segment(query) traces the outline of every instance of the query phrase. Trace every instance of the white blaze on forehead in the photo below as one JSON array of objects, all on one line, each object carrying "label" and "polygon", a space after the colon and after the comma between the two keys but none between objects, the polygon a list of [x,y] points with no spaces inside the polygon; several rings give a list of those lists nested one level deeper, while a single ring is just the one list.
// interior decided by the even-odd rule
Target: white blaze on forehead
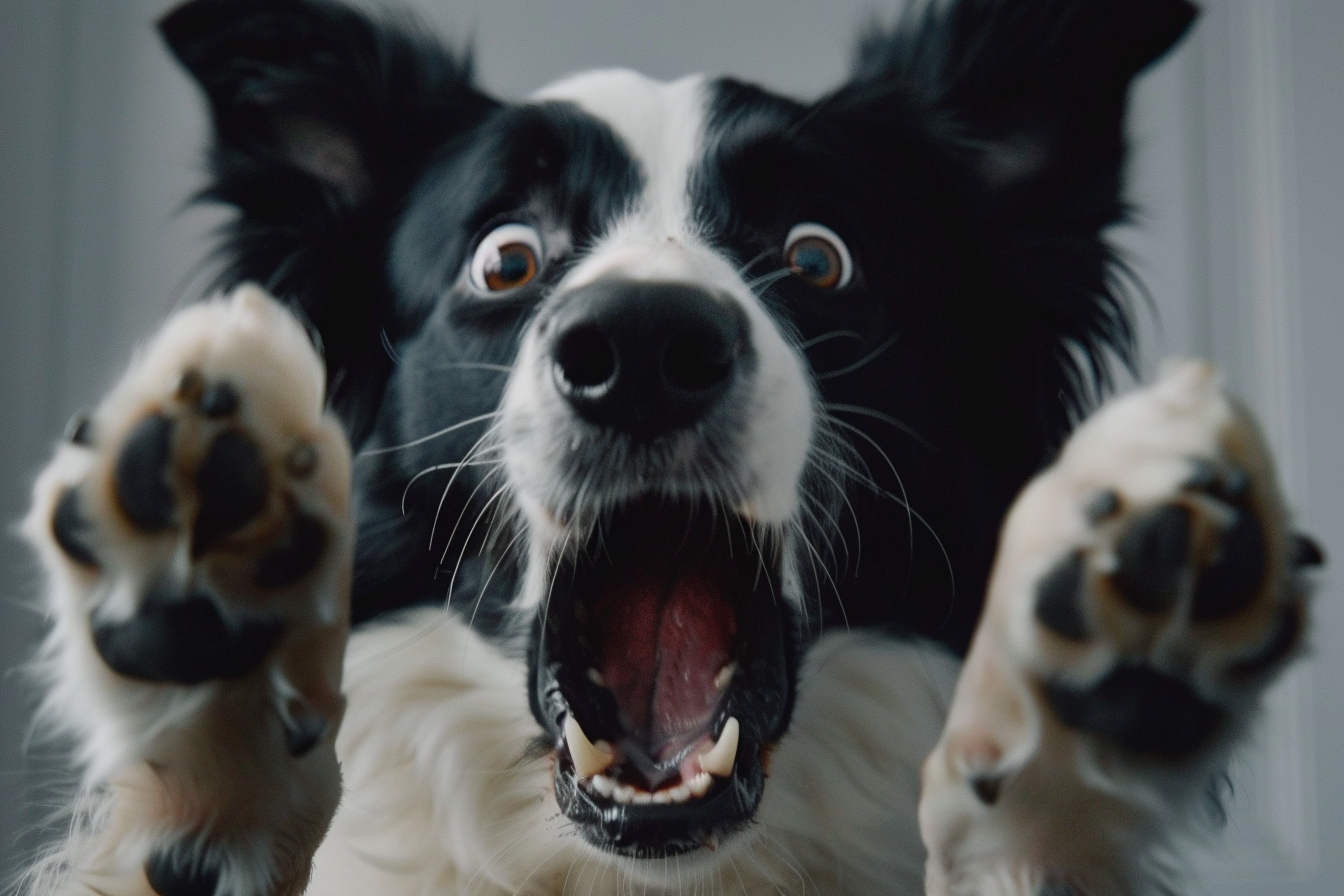
[{"label": "white blaze on forehead", "polygon": [[567,101],[606,123],[621,138],[642,168],[647,183],[629,223],[649,227],[655,236],[681,236],[690,233],[689,175],[699,159],[705,112],[705,78],[696,74],[670,82],[660,82],[630,70],[616,69],[578,74],[542,89],[532,98],[536,101]]}]

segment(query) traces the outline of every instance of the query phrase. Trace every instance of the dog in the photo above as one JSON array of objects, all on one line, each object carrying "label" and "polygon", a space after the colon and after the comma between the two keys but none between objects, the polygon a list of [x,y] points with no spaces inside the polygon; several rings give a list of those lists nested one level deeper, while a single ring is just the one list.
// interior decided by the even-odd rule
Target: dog
[{"label": "dog", "polygon": [[76,420],[37,483],[25,531],[49,576],[44,718],[76,742],[85,784],[70,835],[29,876],[29,892],[177,896],[689,892],[1043,896],[1166,893],[1181,882],[1180,846],[1213,825],[1209,799],[1264,690],[1305,642],[1309,572],[1321,555],[1292,529],[1262,436],[1207,364],[1174,364],[1155,384],[1095,409],[1113,356],[1132,353],[1129,312],[1104,230],[1124,218],[1125,111],[1130,80],[1174,45],[1196,17],[1186,0],[958,0],[924,5],[862,36],[850,80],[812,103],[727,78],[659,82],[626,70],[580,73],[509,104],[473,85],[467,61],[418,32],[324,0],[189,0],[159,23],[168,47],[203,90],[215,125],[206,198],[238,211],[222,234],[220,295],[176,313],[92,414]]}]

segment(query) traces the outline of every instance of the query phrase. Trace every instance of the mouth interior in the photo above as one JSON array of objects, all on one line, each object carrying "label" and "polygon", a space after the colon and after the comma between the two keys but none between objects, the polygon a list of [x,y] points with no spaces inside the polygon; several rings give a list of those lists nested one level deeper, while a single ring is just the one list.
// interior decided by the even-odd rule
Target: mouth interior
[{"label": "mouth interior", "polygon": [[672,779],[700,769],[682,767],[694,747],[713,741],[710,728],[732,670],[733,649],[738,633],[738,616],[732,593],[738,583],[733,566],[699,544],[676,545],[677,534],[654,525],[622,541],[622,562],[616,562],[601,584],[591,610],[597,625],[595,646],[597,679],[614,697],[623,734],[615,745],[619,754],[634,766],[644,790],[655,791]]},{"label": "mouth interior", "polygon": [[793,693],[785,608],[777,598],[781,559],[768,530],[759,530],[751,520],[707,503],[646,498],[615,508],[591,528],[584,547],[559,560],[537,660],[538,717],[547,719],[557,735],[556,793],[562,809],[593,841],[629,854],[662,854],[699,845],[750,820],[764,787],[763,755],[785,727]]}]

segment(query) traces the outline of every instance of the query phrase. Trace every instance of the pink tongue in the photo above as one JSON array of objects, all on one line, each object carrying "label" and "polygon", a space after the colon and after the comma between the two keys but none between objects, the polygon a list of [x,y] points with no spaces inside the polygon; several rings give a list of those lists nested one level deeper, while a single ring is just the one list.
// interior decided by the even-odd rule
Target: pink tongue
[{"label": "pink tongue", "polygon": [[615,694],[626,730],[643,740],[651,757],[662,761],[699,736],[707,726],[720,695],[713,682],[719,670],[729,661],[731,645],[736,633],[736,618],[711,570],[684,570],[673,560],[652,553],[630,568],[618,569],[608,579],[593,609],[600,627],[599,667],[605,686]]}]

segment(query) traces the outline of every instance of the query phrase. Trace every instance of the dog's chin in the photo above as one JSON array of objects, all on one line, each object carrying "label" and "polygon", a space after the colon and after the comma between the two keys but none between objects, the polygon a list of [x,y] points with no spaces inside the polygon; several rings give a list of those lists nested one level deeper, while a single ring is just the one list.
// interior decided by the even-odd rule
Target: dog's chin
[{"label": "dog's chin", "polygon": [[533,707],[555,746],[554,789],[559,807],[587,841],[605,851],[632,858],[658,858],[715,848],[752,821],[764,789],[770,749],[788,724],[796,674],[794,629],[782,590],[784,552],[777,537],[740,516],[706,504],[649,498],[625,504],[585,528],[584,543],[553,560],[551,593],[539,611],[533,642]]}]

